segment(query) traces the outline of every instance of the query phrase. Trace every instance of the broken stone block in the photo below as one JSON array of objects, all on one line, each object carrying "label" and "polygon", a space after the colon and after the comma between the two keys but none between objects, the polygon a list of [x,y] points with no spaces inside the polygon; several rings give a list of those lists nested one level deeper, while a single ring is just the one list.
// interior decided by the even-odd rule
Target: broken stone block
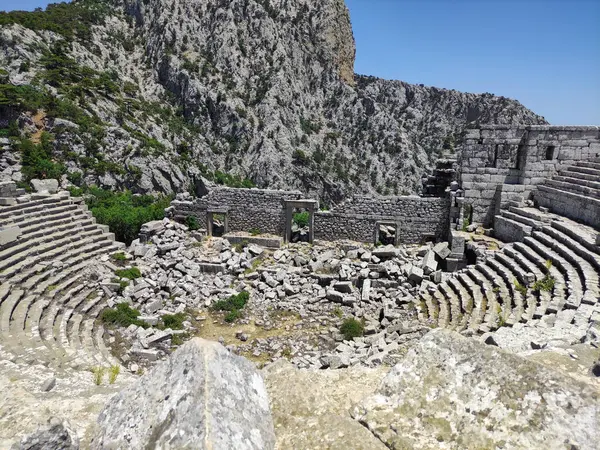
[{"label": "broken stone block", "polygon": [[361,301],[368,301],[370,296],[371,286],[371,280],[369,279],[365,279],[365,280],[362,287]]},{"label": "broken stone block", "polygon": [[353,285],[352,287],[352,282],[348,281],[342,281],[344,282],[339,282],[335,283],[333,287],[337,291],[344,293],[351,293],[352,291]]},{"label": "broken stone block", "polygon": [[20,237],[22,233],[19,227],[12,227],[10,228],[0,229],[0,246],[4,246],[4,245],[15,241]]},{"label": "broken stone block", "polygon": [[424,274],[428,275],[432,273],[437,270],[438,263],[435,258],[435,253],[431,250],[426,253],[421,262],[421,267],[423,270]]},{"label": "broken stone block", "polygon": [[414,283],[419,284],[423,279],[423,269],[420,268],[415,266],[411,266],[408,276],[409,280],[413,281]]},{"label": "broken stone block", "polygon": [[387,259],[395,257],[398,255],[398,249],[392,245],[385,245],[387,246],[379,247],[375,248],[372,252],[372,256],[375,256],[381,259]]},{"label": "broken stone block", "polygon": [[46,193],[55,194],[58,190],[59,185],[58,180],[54,179],[46,179],[42,180],[36,179],[32,179],[31,184],[35,192],[42,193]]},{"label": "broken stone block", "polygon": [[344,298],[343,294],[332,289],[329,289],[326,294],[326,298],[331,301],[337,303],[343,303]]},{"label": "broken stone block", "polygon": [[448,242],[443,242],[436,244],[433,248],[433,250],[438,257],[443,260],[450,256],[451,252]]}]

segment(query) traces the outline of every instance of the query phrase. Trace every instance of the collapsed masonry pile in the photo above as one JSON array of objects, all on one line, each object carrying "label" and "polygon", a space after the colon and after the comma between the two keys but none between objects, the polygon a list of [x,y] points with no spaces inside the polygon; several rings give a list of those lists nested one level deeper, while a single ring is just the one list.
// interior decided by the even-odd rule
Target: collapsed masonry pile
[{"label": "collapsed masonry pile", "polygon": [[[166,219],[144,225],[140,240],[134,241],[129,249],[127,266],[137,266],[143,277],[131,281],[123,290],[119,290],[119,280],[104,280],[103,287],[110,296],[108,304],[128,303],[141,312],[139,319],[151,326],[144,328],[133,325],[119,332],[124,341],[116,336],[109,338],[109,343],[119,342],[121,359],[135,369],[168,353],[175,336],[203,333],[199,327],[207,318],[206,314],[215,302],[244,291],[250,294],[247,317],[240,324],[252,322],[261,331],[270,331],[282,325],[276,313],[282,311],[294,312],[299,319],[291,326],[293,333],[256,339],[244,332],[238,332],[237,352],[276,359],[285,353],[298,367],[342,367],[360,363],[372,365],[393,361],[405,344],[419,338],[428,328],[416,320],[413,305],[417,287],[425,283],[440,282],[443,278],[438,266],[450,253],[447,243],[417,247],[370,247],[354,243],[296,244],[287,248],[273,251],[253,244],[232,246],[225,238],[204,239],[197,233],[188,233],[184,226]],[[343,316],[364,319],[366,336],[344,342],[338,328]],[[162,316],[184,312],[190,315],[182,330],[156,329]]]}]

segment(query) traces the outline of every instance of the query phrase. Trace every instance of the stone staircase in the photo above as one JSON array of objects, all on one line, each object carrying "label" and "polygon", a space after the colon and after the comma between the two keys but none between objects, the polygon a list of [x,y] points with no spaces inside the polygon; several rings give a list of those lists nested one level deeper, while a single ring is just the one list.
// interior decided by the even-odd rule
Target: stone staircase
[{"label": "stone staircase", "polygon": [[[496,226],[507,236],[512,236],[513,240],[501,250],[490,255],[485,262],[467,267],[431,291],[423,292],[415,304],[421,319],[428,319],[440,326],[452,328],[458,331],[469,329],[479,333],[493,331],[502,326],[510,326],[520,322],[526,323],[543,318],[553,326],[565,326],[576,327],[584,336],[591,320],[600,321],[600,247],[596,242],[597,231],[593,228],[552,213],[529,207],[511,206],[497,217]],[[543,282],[547,275],[553,278],[554,284],[550,291],[533,289],[536,282]]]},{"label": "stone staircase", "polygon": [[1,241],[0,248],[0,357],[19,363],[43,364],[55,370],[85,369],[93,366],[119,364],[106,348],[104,341],[105,330],[96,318],[106,306],[105,293],[90,276],[89,265],[99,262],[99,257],[122,249],[125,245],[114,241],[114,234],[108,232],[108,227],[97,224],[81,199],[69,197],[68,192],[54,195],[43,194],[15,197],[13,201],[5,201],[6,206],[0,206],[0,230],[18,230],[18,239]]},{"label": "stone staircase", "polygon": [[538,185],[535,194],[535,201],[541,206],[549,208],[553,211],[562,215],[587,224],[596,228],[600,228],[600,157],[589,161],[578,161],[575,165],[569,166],[551,179],[545,180],[544,184]]}]

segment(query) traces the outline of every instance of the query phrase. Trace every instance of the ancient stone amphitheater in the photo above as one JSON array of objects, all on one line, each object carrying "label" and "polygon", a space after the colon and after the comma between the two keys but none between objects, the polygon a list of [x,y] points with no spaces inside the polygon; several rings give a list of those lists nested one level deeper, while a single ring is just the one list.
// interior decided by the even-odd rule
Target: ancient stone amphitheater
[{"label": "ancient stone amphitheater", "polygon": [[[294,209],[307,209],[309,214],[309,239],[351,239],[372,245],[377,242],[381,225],[395,229],[395,243],[417,243],[443,239],[445,252],[440,263],[446,273],[409,265],[404,281],[411,280],[411,300],[422,323],[482,337],[488,343],[518,335],[526,336],[528,349],[536,349],[536,332],[572,343],[600,337],[600,129],[596,127],[539,127],[514,128],[491,126],[469,130],[458,164],[457,177],[439,197],[391,197],[350,199],[330,211],[318,211],[318,201],[302,198],[302,193],[253,189],[214,188],[207,196],[193,200],[174,200],[167,213],[179,220],[193,214],[211,232],[215,215],[221,215],[226,232],[250,234],[255,227],[288,240],[291,232],[290,219]],[[27,194],[10,182],[0,183],[0,360],[23,366],[42,364],[54,373],[67,374],[122,364],[110,351],[111,335],[97,318],[105,308],[114,306],[115,295],[100,282],[99,272],[105,281],[115,269],[107,256],[124,247],[105,226],[97,224],[81,199],[71,197],[49,182],[36,183],[37,193]],[[482,227],[496,247],[474,254],[471,240]],[[378,278],[377,263],[370,257],[360,262],[368,277]],[[357,279],[344,283],[349,293],[357,292],[352,286],[365,281]],[[332,286],[338,280],[330,273]],[[273,235],[262,240],[273,241]]]},{"label": "ancient stone amphitheater", "polygon": [[0,330],[1,358],[17,362],[44,364],[56,370],[67,370],[97,365],[110,365],[116,362],[107,349],[103,341],[104,329],[95,319],[106,305],[105,293],[89,277],[90,273],[86,270],[90,265],[100,263],[100,257],[125,246],[117,242],[106,226],[98,224],[79,198],[70,198],[67,192],[55,194],[43,193],[26,195],[11,183],[5,183],[0,186],[3,206],[0,206]]}]

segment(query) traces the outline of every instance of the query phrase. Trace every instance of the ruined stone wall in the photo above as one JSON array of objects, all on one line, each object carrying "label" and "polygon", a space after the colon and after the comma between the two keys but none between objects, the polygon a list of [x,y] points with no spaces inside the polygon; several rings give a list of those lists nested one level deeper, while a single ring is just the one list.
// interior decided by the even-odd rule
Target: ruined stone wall
[{"label": "ruined stone wall", "polygon": [[[398,223],[399,242],[410,243],[417,243],[427,239],[447,239],[450,198],[423,198],[416,196],[394,197],[372,197],[360,196],[349,200],[330,211],[315,213],[314,220],[315,238],[326,240],[348,239],[365,242],[374,242],[375,234],[378,221]],[[303,196],[299,191],[281,191],[250,189],[217,188],[204,197],[187,201],[175,200],[171,203],[171,214],[176,220],[183,221],[189,216],[195,216],[201,225],[207,227],[207,210],[227,210],[229,231],[249,231],[257,229],[264,233],[270,233],[283,236],[285,225],[285,215],[284,200],[300,200]]]},{"label": "ruined stone wall", "polygon": [[576,161],[593,159],[600,156],[600,127],[535,126],[512,127],[501,125],[486,125],[476,129],[467,129],[466,140],[459,159],[459,178],[465,193],[465,203],[473,206],[473,221],[491,224],[495,210],[503,206],[514,197],[528,197],[536,186]]},{"label": "ruined stone wall", "polygon": [[214,189],[206,196],[188,201],[175,200],[170,204],[173,208],[173,216],[176,220],[183,221],[189,216],[193,216],[197,218],[202,227],[207,227],[207,211],[214,210],[227,210],[228,226],[229,231],[248,231],[256,229],[262,233],[283,234],[285,225],[285,217],[284,200],[296,200],[301,198],[302,194],[298,191],[290,191],[251,189],[243,189],[220,187]]},{"label": "ruined stone wall", "polygon": [[446,240],[448,231],[450,198],[424,198],[416,196],[384,197],[371,197],[361,196],[350,199],[330,211],[315,213],[315,238],[326,240],[347,239],[365,242],[374,242],[378,222],[392,222],[397,223],[397,231],[400,243],[419,243],[426,239],[433,238],[440,240]]}]

